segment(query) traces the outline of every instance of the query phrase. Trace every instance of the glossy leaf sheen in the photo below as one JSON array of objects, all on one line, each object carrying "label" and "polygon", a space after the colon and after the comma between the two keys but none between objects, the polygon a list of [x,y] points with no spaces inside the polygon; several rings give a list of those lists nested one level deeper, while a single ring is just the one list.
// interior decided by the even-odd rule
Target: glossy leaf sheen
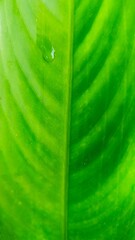
[{"label": "glossy leaf sheen", "polygon": [[134,125],[135,119],[135,40],[135,15],[134,0],[87,0],[83,1],[45,0],[0,0],[0,132],[1,136],[0,141],[0,239],[5,240],[88,240],[135,240],[135,129]]}]

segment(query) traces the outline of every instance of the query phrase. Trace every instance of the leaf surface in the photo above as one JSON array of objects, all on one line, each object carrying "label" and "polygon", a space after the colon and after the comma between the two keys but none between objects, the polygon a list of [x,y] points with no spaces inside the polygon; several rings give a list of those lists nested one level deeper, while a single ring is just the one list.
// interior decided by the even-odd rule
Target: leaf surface
[{"label": "leaf surface", "polygon": [[5,240],[61,240],[102,240],[119,239],[133,240],[135,236],[135,223],[134,219],[135,209],[135,159],[134,155],[135,143],[135,129],[134,125],[135,113],[135,73],[134,69],[135,63],[135,29],[134,24],[135,18],[134,1],[92,0],[78,1],[50,0],[0,0],[0,135],[0,239]]}]

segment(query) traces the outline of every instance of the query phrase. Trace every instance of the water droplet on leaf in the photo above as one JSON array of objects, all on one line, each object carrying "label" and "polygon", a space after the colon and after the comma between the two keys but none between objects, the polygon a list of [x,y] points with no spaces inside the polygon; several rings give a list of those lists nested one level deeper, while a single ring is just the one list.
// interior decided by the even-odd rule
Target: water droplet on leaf
[{"label": "water droplet on leaf", "polygon": [[46,61],[47,63],[51,63],[55,58],[55,50],[50,40],[44,37],[43,39],[42,37],[39,45],[39,47],[42,53],[42,56],[45,62]]}]

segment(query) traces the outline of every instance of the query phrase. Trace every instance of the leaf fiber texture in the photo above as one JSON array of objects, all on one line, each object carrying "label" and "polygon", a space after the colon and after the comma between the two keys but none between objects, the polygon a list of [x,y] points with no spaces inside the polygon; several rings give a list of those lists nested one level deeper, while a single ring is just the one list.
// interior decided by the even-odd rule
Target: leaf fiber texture
[{"label": "leaf fiber texture", "polygon": [[0,240],[125,240],[135,240],[135,235],[135,87],[135,15],[134,0],[87,0],[83,1],[45,0],[0,0],[0,7]]}]

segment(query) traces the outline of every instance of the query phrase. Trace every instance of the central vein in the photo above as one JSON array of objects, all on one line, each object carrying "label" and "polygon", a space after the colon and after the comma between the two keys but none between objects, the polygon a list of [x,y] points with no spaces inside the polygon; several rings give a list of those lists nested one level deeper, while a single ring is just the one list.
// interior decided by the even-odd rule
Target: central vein
[{"label": "central vein", "polygon": [[72,94],[72,90],[73,72],[73,37],[74,19],[74,8],[73,1],[69,1],[68,6],[68,12],[69,10],[68,17],[68,22],[67,29],[69,30],[68,33],[68,40],[67,38],[68,46],[68,67],[69,65],[68,74],[68,89],[67,108],[67,124],[66,143],[66,148],[65,155],[66,153],[65,160],[66,158],[65,173],[65,199],[65,205],[64,209],[65,213],[65,227],[64,240],[68,240],[68,210],[69,200],[68,196],[69,184],[69,170],[70,152],[70,139],[71,133],[70,129],[71,123],[71,110]]}]

